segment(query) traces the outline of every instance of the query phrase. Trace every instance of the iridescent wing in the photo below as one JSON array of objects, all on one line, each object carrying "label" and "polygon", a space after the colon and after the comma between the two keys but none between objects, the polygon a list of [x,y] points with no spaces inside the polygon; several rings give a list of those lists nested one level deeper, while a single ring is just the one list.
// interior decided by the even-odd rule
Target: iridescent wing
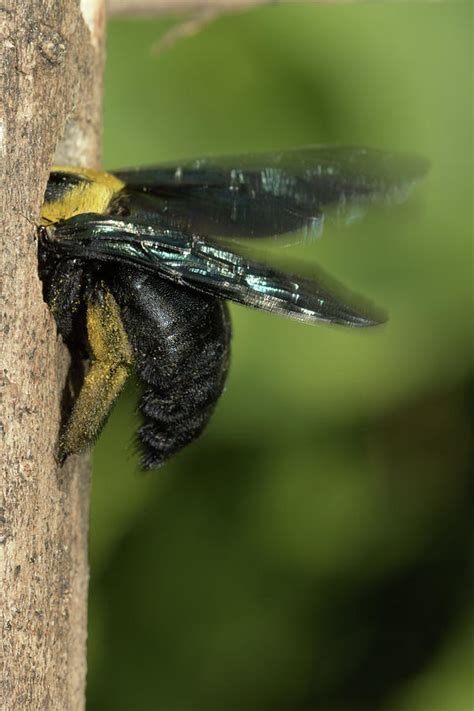
[{"label": "iridescent wing", "polygon": [[358,147],[309,146],[287,152],[198,159],[193,161],[144,169],[120,171],[114,174],[126,183],[132,215],[158,214],[166,218],[170,228],[199,235],[244,238],[273,236],[298,231],[303,238],[320,234],[325,217],[332,215],[345,221],[351,221],[364,213],[372,201],[395,203],[403,201],[412,187],[427,171],[428,163],[424,158],[409,154],[399,154]]},{"label": "iridescent wing", "polygon": [[70,257],[126,264],[155,273],[182,285],[225,299],[308,322],[325,322],[356,326],[369,326],[382,322],[385,316],[331,280],[319,270],[310,277],[297,273],[276,270],[218,242],[170,229],[158,219],[144,223],[137,220],[118,219],[96,214],[81,214],[46,230],[50,244]]},{"label": "iridescent wing", "polygon": [[135,265],[183,285],[222,298],[308,322],[322,321],[355,326],[369,326],[384,320],[384,316],[317,270],[306,276],[302,268],[274,269],[266,260],[249,257],[244,243],[233,238],[249,238],[283,234],[299,230],[310,236],[319,230],[326,213],[352,220],[372,201],[401,202],[427,169],[427,161],[417,156],[389,153],[363,148],[311,147],[277,154],[199,160],[178,166],[122,171],[115,174],[127,184],[117,206],[117,215],[81,214],[48,229],[47,234],[55,249],[80,258]]}]

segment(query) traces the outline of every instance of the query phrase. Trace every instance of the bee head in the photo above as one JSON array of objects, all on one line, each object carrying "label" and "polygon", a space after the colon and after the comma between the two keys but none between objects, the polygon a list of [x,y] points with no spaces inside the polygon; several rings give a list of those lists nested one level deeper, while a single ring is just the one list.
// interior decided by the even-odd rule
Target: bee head
[{"label": "bee head", "polygon": [[40,224],[45,227],[83,213],[106,214],[112,201],[123,188],[124,183],[111,174],[90,169],[76,167],[54,166],[47,184],[41,216]]}]

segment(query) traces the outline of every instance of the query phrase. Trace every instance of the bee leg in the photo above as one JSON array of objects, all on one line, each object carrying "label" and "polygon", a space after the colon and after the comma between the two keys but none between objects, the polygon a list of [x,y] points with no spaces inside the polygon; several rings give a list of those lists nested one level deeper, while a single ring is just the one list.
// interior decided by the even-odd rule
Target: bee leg
[{"label": "bee leg", "polygon": [[40,252],[40,275],[43,282],[43,295],[54,316],[58,330],[64,340],[75,349],[77,345],[74,341],[74,325],[78,320],[78,315],[81,310],[82,296],[84,280],[84,271],[81,263],[74,259],[66,259],[56,260],[52,256],[48,261],[48,253]]},{"label": "bee leg", "polygon": [[110,412],[113,405],[124,385],[133,363],[133,353],[123,326],[119,307],[105,284],[101,282],[94,287],[87,301],[86,319],[90,358],[90,366],[69,419],[60,436],[59,445],[59,458],[62,462],[69,454],[79,452],[91,444],[99,434]]}]

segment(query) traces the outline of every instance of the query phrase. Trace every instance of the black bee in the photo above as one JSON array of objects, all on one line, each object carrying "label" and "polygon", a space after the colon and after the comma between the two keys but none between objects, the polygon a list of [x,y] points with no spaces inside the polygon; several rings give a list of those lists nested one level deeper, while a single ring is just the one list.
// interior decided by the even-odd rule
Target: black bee
[{"label": "black bee", "polygon": [[144,388],[139,407],[144,421],[138,432],[143,468],[156,468],[201,434],[224,387],[229,364],[231,328],[226,299],[312,323],[324,322],[355,326],[371,326],[381,321],[380,315],[320,280],[273,268],[246,255],[246,243],[255,238],[299,234],[304,240],[318,234],[328,213],[351,220],[374,200],[401,202],[427,169],[427,162],[420,157],[360,148],[334,147],[309,147],[281,153],[198,160],[177,165],[107,173],[72,167],[54,167],[47,186],[39,231],[39,258],[45,296],[65,343],[90,359],[90,366],[59,442],[59,459],[87,447],[100,431],[129,373],[134,369]]}]

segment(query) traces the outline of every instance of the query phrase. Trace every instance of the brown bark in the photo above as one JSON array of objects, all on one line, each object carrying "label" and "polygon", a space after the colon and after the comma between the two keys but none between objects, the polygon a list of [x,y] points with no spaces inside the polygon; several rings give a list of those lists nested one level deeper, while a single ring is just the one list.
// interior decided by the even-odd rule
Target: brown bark
[{"label": "brown bark", "polygon": [[43,300],[37,268],[36,225],[51,162],[97,165],[100,154],[100,119],[102,84],[104,10],[101,0],[83,0],[81,12],[78,0],[8,0],[0,9],[2,100],[0,107],[1,293],[1,388],[0,427],[4,500],[0,521],[1,529],[0,547],[3,683],[1,709],[48,709],[75,710],[84,708],[85,658],[88,571],[87,554],[89,467],[88,456],[72,457],[61,470],[56,463],[55,450],[60,418],[60,407],[69,361],[68,353],[57,335],[54,322]]}]

